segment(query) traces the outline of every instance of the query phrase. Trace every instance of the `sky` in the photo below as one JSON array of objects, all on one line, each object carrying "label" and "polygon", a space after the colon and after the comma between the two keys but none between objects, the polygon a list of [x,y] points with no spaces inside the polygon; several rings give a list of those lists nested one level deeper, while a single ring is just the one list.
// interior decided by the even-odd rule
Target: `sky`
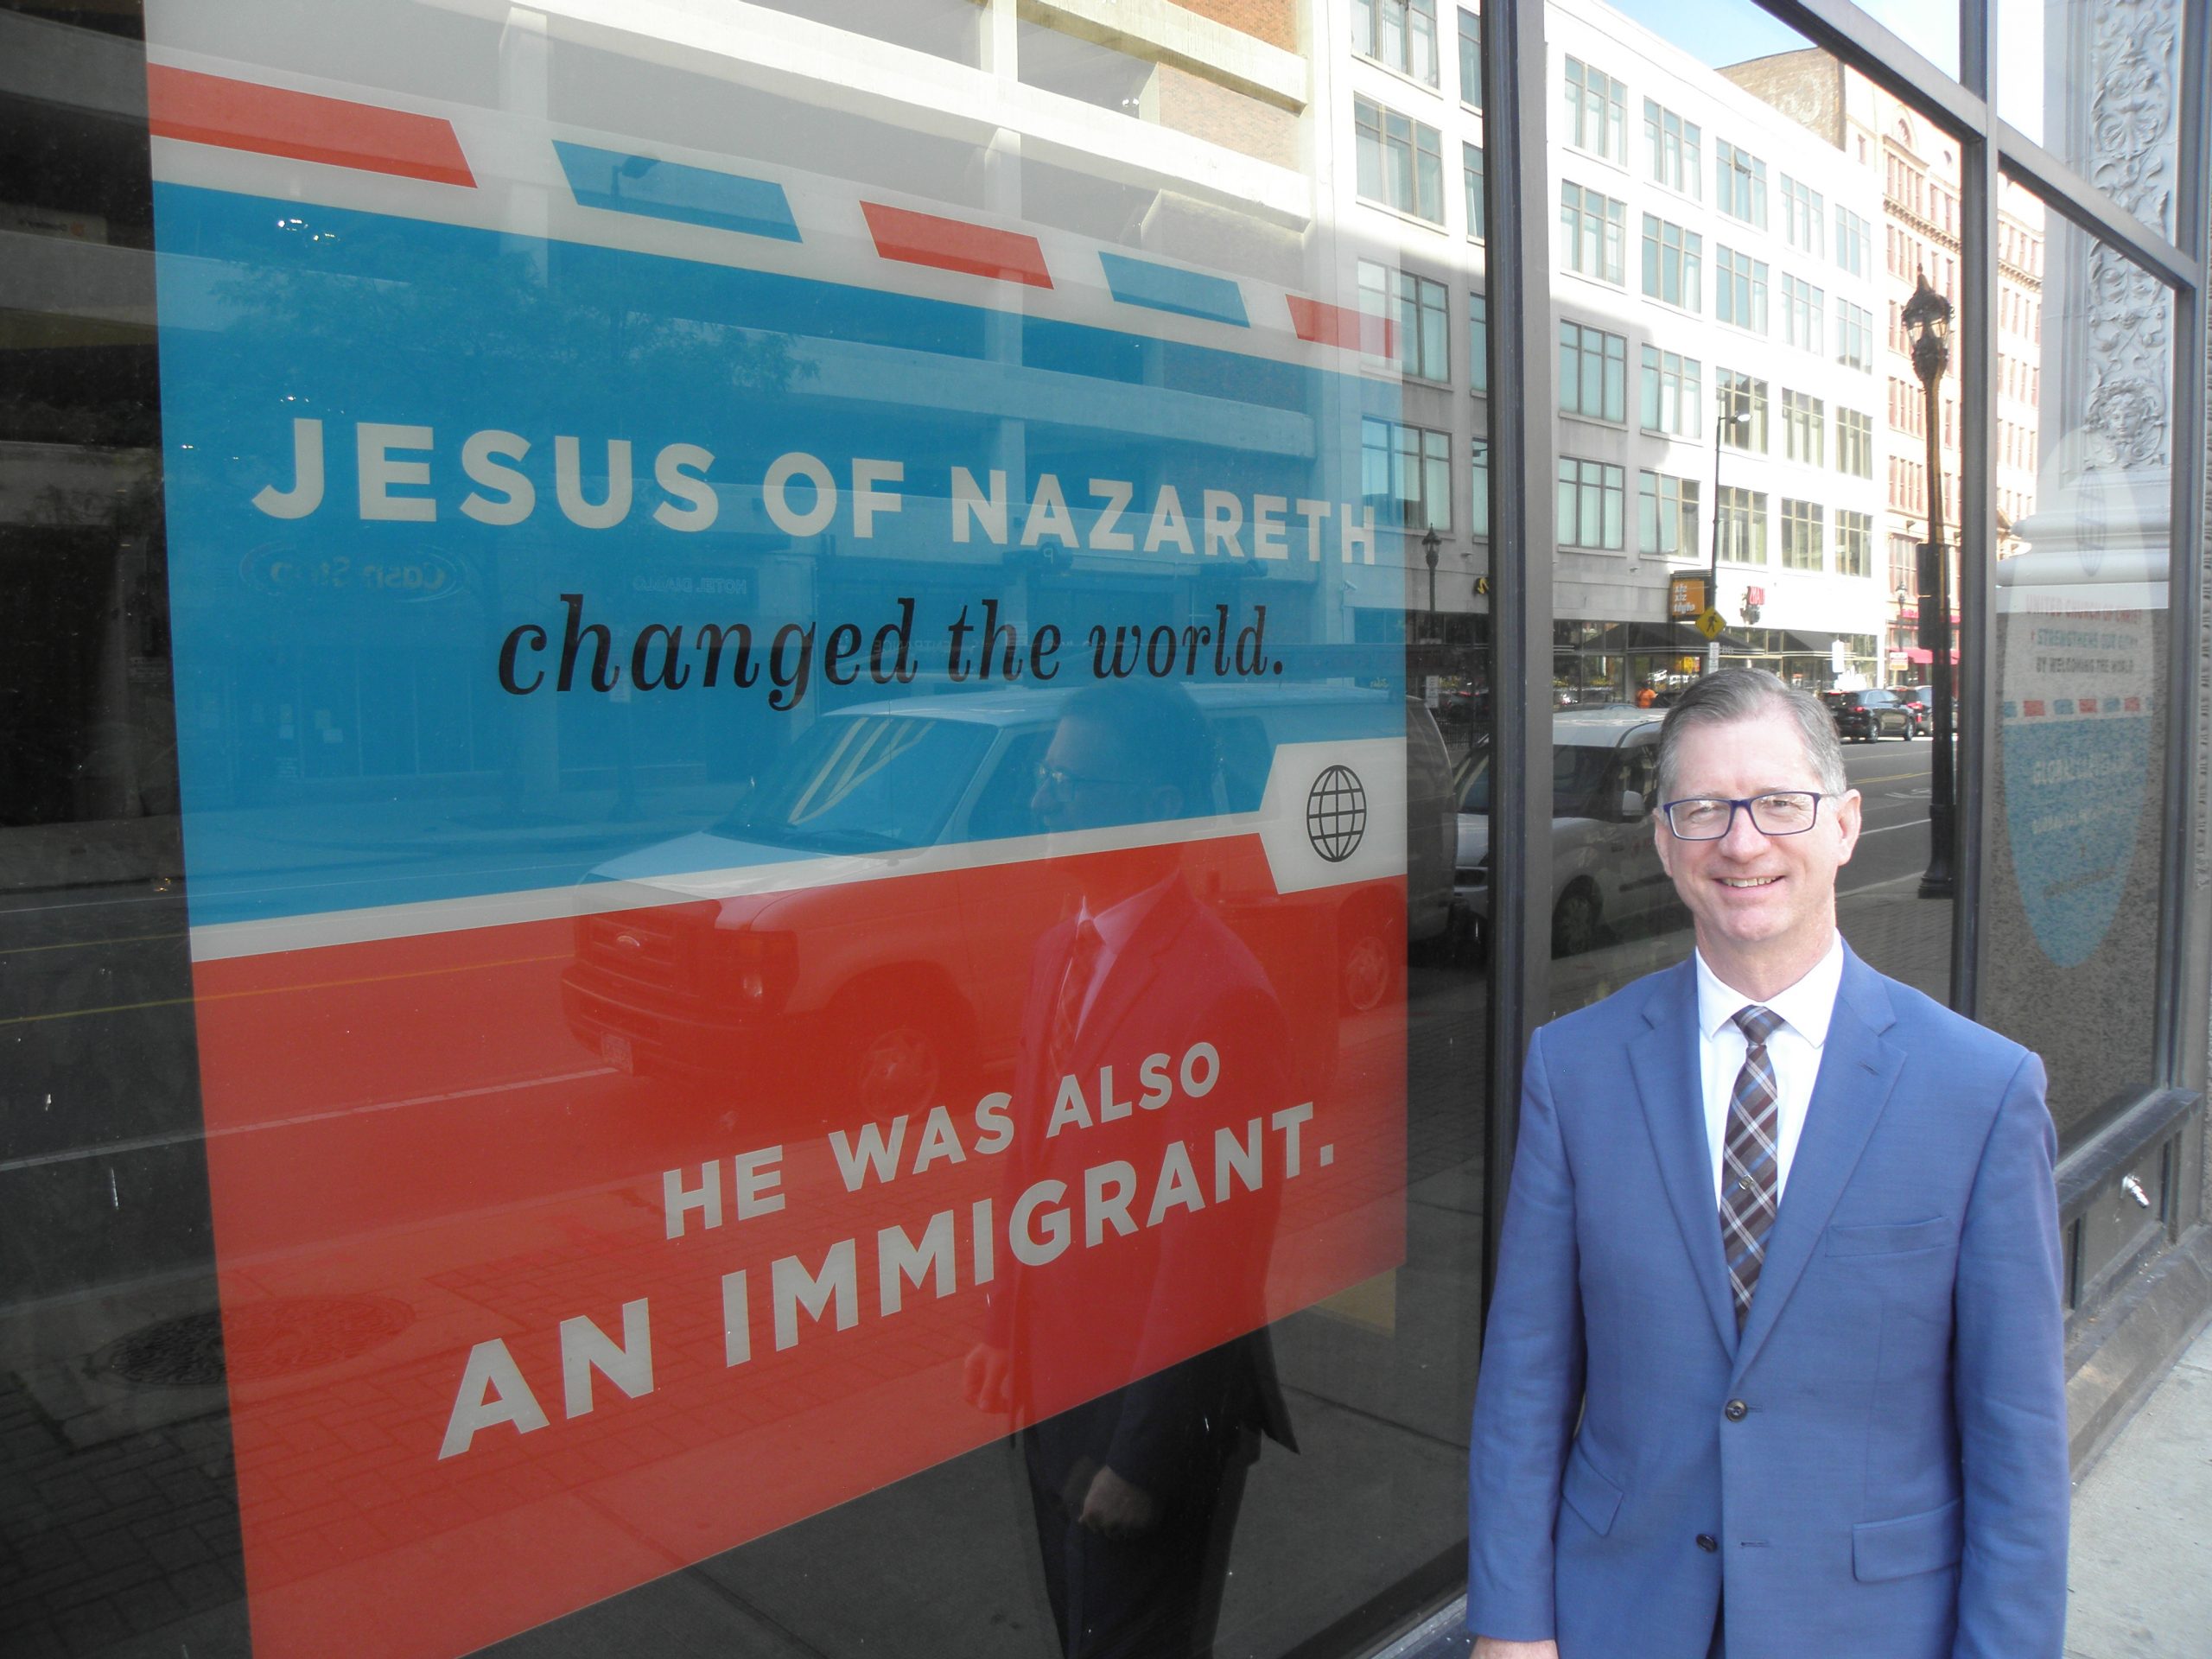
[{"label": "sky", "polygon": [[[1610,0],[1616,9],[1707,64],[1716,67],[1805,48],[1808,41],[1748,0]],[[2041,141],[2042,36],[2046,0],[1996,0],[2000,29],[1999,112],[2031,137]],[[1864,10],[1948,73],[1957,72],[1957,0],[1859,0]]]}]

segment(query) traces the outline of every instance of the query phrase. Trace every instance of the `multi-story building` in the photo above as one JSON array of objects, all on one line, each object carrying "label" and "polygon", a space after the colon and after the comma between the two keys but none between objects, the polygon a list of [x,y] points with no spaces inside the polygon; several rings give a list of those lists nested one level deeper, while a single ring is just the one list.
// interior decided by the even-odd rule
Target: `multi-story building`
[{"label": "multi-story building", "polygon": [[[1548,12],[1552,120],[1546,204],[1554,207],[1558,578],[1555,676],[1563,701],[1620,700],[1696,670],[1705,645],[1668,614],[1669,577],[1719,568],[1715,602],[1732,628],[1723,649],[1815,686],[1872,677],[1888,600],[1874,541],[1882,495],[1873,438],[1881,417],[1875,330],[1883,293],[1871,243],[1880,195],[1863,127],[1814,138],[1789,115],[1602,3],[1574,0]],[[1389,358],[1370,365],[1399,380],[1402,419],[1366,422],[1367,494],[1402,528],[1409,609],[1429,610],[1421,536],[1438,533],[1437,637],[1481,638],[1451,616],[1486,608],[1473,581],[1488,560],[1486,327],[1478,13],[1426,0],[1363,0],[1351,10],[1350,128],[1338,128],[1357,181],[1357,280],[1363,308],[1389,322]]]}]

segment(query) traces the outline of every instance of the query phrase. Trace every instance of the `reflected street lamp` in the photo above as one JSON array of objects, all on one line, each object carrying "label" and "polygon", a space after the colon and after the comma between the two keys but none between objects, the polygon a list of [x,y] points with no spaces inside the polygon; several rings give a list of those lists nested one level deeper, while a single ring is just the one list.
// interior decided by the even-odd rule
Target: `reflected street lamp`
[{"label": "reflected street lamp", "polygon": [[1424,535],[1421,543],[1428,574],[1428,612],[1430,618],[1430,632],[1433,638],[1437,632],[1436,576],[1442,538],[1433,524]]},{"label": "reflected street lamp", "polygon": [[[1751,415],[1749,407],[1737,408],[1738,401],[1748,404],[1748,394],[1732,390],[1716,416],[1710,564],[1706,609],[1717,611],[1719,604],[1719,575],[1720,534],[1720,461],[1725,435],[1731,426],[1744,427],[1751,423]],[[1719,645],[1717,637],[1708,644],[1707,672],[1719,667]]]},{"label": "reflected street lamp", "polygon": [[1915,372],[1923,385],[1927,443],[1928,538],[1918,549],[1921,645],[1930,652],[1933,710],[1933,747],[1929,816],[1931,836],[1930,860],[1918,888],[1922,898],[1949,898],[1954,891],[1952,861],[1955,816],[1953,772],[1954,697],[1948,551],[1945,541],[1940,458],[1941,429],[1938,388],[1949,360],[1948,335],[1954,311],[1951,303],[1930,287],[1923,272],[1901,313]]}]

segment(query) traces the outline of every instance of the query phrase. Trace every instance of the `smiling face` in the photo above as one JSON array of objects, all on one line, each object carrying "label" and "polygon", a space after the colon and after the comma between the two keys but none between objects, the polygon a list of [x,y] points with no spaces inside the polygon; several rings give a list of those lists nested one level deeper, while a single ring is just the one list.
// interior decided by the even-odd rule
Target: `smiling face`
[{"label": "smiling face", "polygon": [[[1681,841],[1670,833],[1663,812],[1653,819],[1658,855],[1694,918],[1699,950],[1717,976],[1740,993],[1755,997],[1769,996],[1793,984],[1826,953],[1834,932],[1836,873],[1852,855],[1860,829],[1860,797],[1850,790],[1840,798],[1822,798],[1813,829],[1802,834],[1770,838],[1753,827],[1748,812],[1738,811],[1726,836],[1715,841]],[[1688,726],[1680,735],[1668,799],[1703,796],[1741,799],[1775,791],[1823,791],[1796,721],[1781,709],[1745,720]]]}]

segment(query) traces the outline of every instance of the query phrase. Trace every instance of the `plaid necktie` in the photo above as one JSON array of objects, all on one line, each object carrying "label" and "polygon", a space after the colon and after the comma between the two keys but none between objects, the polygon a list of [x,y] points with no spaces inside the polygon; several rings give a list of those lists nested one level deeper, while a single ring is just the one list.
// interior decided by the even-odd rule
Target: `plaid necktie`
[{"label": "plaid necktie", "polygon": [[1786,1021],[1767,1008],[1752,1004],[1732,1016],[1747,1040],[1747,1052],[1732,1089],[1726,1126],[1719,1218],[1739,1332],[1746,1321],[1761,1270],[1766,1238],[1777,1214],[1777,1084],[1765,1044]]},{"label": "plaid necktie", "polygon": [[1103,942],[1101,933],[1087,916],[1077,925],[1066,969],[1057,996],[1047,1055],[1048,1071],[1053,1077],[1064,1072],[1073,1052],[1085,1000]]}]

